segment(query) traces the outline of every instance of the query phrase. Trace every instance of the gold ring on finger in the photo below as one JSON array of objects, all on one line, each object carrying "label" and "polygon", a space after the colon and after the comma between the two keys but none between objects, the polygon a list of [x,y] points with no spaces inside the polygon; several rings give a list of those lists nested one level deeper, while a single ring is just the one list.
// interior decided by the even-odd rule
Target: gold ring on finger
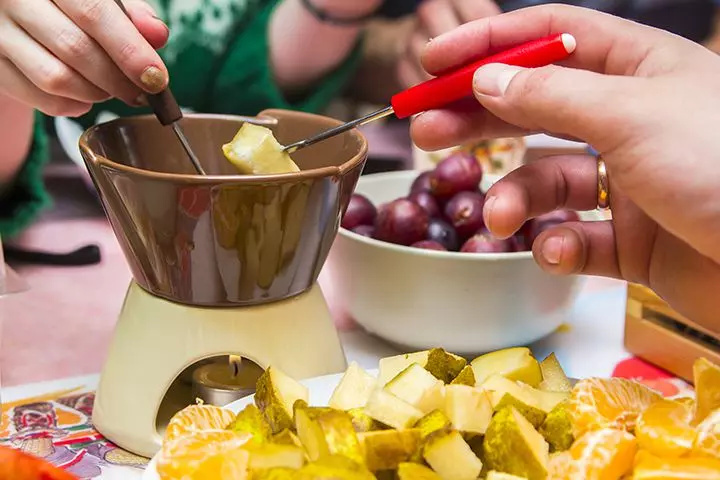
[{"label": "gold ring on finger", "polygon": [[598,156],[597,161],[597,187],[598,191],[597,198],[597,207],[600,209],[608,209],[610,205],[610,190],[608,174],[605,162],[601,156]]}]

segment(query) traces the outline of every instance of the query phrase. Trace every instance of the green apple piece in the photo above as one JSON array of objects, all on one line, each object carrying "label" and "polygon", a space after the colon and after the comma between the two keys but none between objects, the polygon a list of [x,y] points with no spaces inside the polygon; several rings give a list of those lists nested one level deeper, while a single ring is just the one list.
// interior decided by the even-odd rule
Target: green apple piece
[{"label": "green apple piece", "polygon": [[484,434],[490,422],[493,415],[493,406],[486,391],[465,385],[448,385],[445,389],[445,413],[450,420],[454,429],[462,432],[476,434]]},{"label": "green apple piece", "polygon": [[443,480],[476,480],[481,473],[483,465],[481,461],[475,454],[459,432],[452,431],[445,434],[433,435],[429,438],[424,448],[423,457],[428,464]]},{"label": "green apple piece", "polygon": [[309,398],[309,393],[307,388],[275,367],[269,366],[257,381],[254,401],[256,405],[264,415],[274,434],[293,426],[293,407],[296,401],[301,400],[307,402]]},{"label": "green apple piece", "polygon": [[483,445],[484,457],[488,469],[495,470],[526,478],[530,480],[546,480],[549,456],[549,446],[541,434],[537,432],[530,422],[516,409],[511,406],[500,410],[493,418],[486,432]]},{"label": "green apple piece", "polygon": [[482,385],[481,389],[486,390],[489,394],[490,400],[495,413],[507,407],[511,406],[515,408],[525,416],[535,428],[539,427],[545,419],[548,412],[544,409],[545,405],[543,404],[539,395],[540,391],[498,375],[494,375],[486,380]]},{"label": "green apple piece", "polygon": [[397,469],[397,480],[444,480],[439,475],[429,468],[423,465],[416,463],[406,462],[400,464]]},{"label": "green apple piece", "polygon": [[377,379],[365,371],[355,362],[351,362],[333,393],[329,401],[328,406],[332,408],[343,410],[347,410],[364,407],[367,402],[377,383]]},{"label": "green apple piece", "polygon": [[365,453],[365,464],[369,470],[373,472],[396,469],[401,463],[409,461],[414,454],[421,448],[422,437],[420,429],[412,429],[398,430],[391,429],[362,433],[357,435]]},{"label": "green apple piece", "polygon": [[393,428],[398,429],[402,429],[407,428],[415,424],[423,415],[421,411],[390,393],[383,389],[377,389],[372,394],[365,407],[365,413],[376,421]]},{"label": "green apple piece", "polygon": [[307,409],[300,408],[295,411],[295,424],[298,437],[304,447],[311,462],[330,455],[342,455],[362,465],[364,458],[361,447],[350,418],[346,412],[335,410],[319,414],[315,416]]},{"label": "green apple piece", "polygon": [[472,386],[476,386],[476,381],[473,369],[471,365],[466,365],[454,379],[450,383],[453,385],[458,384]]},{"label": "green apple piece", "polygon": [[[401,372],[384,386],[384,390],[425,413],[425,410],[419,408],[422,403],[427,408],[434,409],[435,405],[430,405],[432,398],[436,398],[444,384],[428,371],[417,363],[413,363]],[[437,394],[431,396],[431,389]]]},{"label": "green apple piece", "polygon": [[560,452],[568,450],[574,441],[571,419],[567,409],[567,402],[560,402],[553,410],[549,412],[539,431],[549,444],[551,453]]},{"label": "green apple piece", "polygon": [[297,470],[303,466],[305,462],[305,451],[300,447],[292,445],[285,445],[269,443],[258,445],[252,445],[246,449],[250,453],[249,464],[249,470],[254,471],[278,468],[285,468]]},{"label": "green apple piece", "polygon": [[354,428],[357,433],[366,432],[383,429],[383,425],[376,421],[366,413],[364,408],[355,408],[347,411],[347,412],[351,419]]},{"label": "green apple piece", "polygon": [[413,363],[416,363],[427,370],[444,383],[448,383],[460,373],[467,363],[465,359],[456,355],[447,352],[439,347],[434,349],[389,357],[381,359],[379,363],[379,369],[378,382],[380,386],[384,386],[391,380]]},{"label": "green apple piece", "polygon": [[527,480],[526,477],[517,476],[506,473],[500,472],[492,470],[487,473],[486,480]]},{"label": "green apple piece", "polygon": [[272,429],[263,414],[255,404],[250,404],[238,413],[235,419],[226,429],[230,430],[252,434],[252,443],[261,443],[269,441],[272,435]]},{"label": "green apple piece", "polygon": [[514,381],[520,381],[533,387],[537,387],[543,379],[541,370],[537,361],[532,355],[531,351],[525,347],[516,347],[496,351],[483,355],[472,360],[471,365],[475,375],[476,385],[481,385],[489,377],[495,375],[500,375]]},{"label": "green apple piece", "polygon": [[572,386],[570,381],[561,366],[555,354],[551,352],[540,364],[541,371],[543,379],[538,387],[542,390],[556,392],[571,392]]},{"label": "green apple piece", "polygon": [[276,140],[271,130],[262,126],[244,123],[229,144],[222,145],[222,150],[226,158],[243,174],[251,175],[266,174],[280,174],[300,171],[298,167],[293,161],[288,153],[283,150],[283,146]]}]

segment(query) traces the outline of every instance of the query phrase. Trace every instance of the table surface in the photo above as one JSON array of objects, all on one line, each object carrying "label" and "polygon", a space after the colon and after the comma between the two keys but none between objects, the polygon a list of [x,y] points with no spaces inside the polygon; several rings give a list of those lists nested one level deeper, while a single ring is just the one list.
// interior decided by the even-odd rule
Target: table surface
[{"label": "table surface", "polygon": [[[94,388],[130,276],[129,270],[117,243],[93,194],[87,189],[75,167],[68,163],[56,163],[48,173],[48,185],[56,200],[55,207],[14,242],[18,245],[56,251],[67,251],[89,243],[99,243],[102,253],[102,263],[93,266],[75,267],[17,266],[17,270],[31,286],[27,292],[7,297],[0,304],[0,356],[3,415],[0,431],[11,432],[9,408],[26,402],[55,399],[60,391],[75,389],[73,400],[61,400],[66,415],[71,404],[85,430],[69,436],[90,445],[82,451],[106,460],[104,466],[76,472],[83,478],[130,478],[126,466],[113,470],[113,463],[107,461],[108,453],[97,454],[91,452],[93,438],[98,435],[91,428],[88,418],[80,419],[84,412],[82,392],[91,392]],[[624,282],[597,278],[585,278],[580,292],[570,312],[567,325],[551,336],[531,346],[536,355],[542,356],[554,350],[571,377],[612,376],[623,362],[633,361],[622,346],[626,289]],[[334,301],[332,286],[323,272],[320,282],[336,321],[349,360],[356,361],[365,368],[376,368],[378,358],[398,353],[394,348],[358,329]],[[50,443],[45,456],[56,464],[85,465],[87,459],[78,460],[78,449],[66,453],[57,441],[54,447]],[[401,139],[400,146],[377,140],[370,144],[400,157],[407,150],[406,139]],[[54,459],[62,454],[71,456],[66,459]]]}]

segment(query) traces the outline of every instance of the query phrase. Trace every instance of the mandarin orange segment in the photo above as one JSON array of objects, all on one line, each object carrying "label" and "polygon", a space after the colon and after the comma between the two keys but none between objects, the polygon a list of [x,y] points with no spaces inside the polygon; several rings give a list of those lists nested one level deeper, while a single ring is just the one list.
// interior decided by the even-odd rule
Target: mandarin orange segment
[{"label": "mandarin orange segment", "polygon": [[679,457],[687,454],[691,451],[696,435],[696,431],[691,425],[693,414],[692,404],[686,401],[668,400],[664,399],[654,403],[641,413],[637,420],[635,432],[640,448],[662,457]]},{"label": "mandarin orange segment", "polygon": [[218,430],[226,428],[229,424],[235,420],[235,414],[229,410],[219,407],[211,405],[191,405],[180,411],[172,417],[166,429],[164,441],[168,442],[191,433],[207,430]]},{"label": "mandarin orange segment", "polygon": [[633,472],[632,480],[720,480],[720,460],[701,458],[661,458],[653,455],[645,451],[640,451],[637,455]]},{"label": "mandarin orange segment", "polygon": [[617,480],[631,471],[637,450],[637,441],[632,435],[623,430],[607,428],[588,432],[574,442],[569,451],[575,474],[572,478],[582,478],[588,480]]},{"label": "mandarin orange segment", "polygon": [[[246,479],[249,454],[245,447],[252,435],[226,430],[205,430],[187,434],[164,443],[157,460],[157,472],[162,480],[241,480]],[[229,472],[227,476],[222,476],[221,472]]]},{"label": "mandarin orange segment", "polygon": [[649,406],[663,398],[659,393],[635,381],[621,378],[602,379],[598,378],[591,378],[579,381],[573,389],[568,405],[568,412],[572,421],[574,434],[577,439],[588,431],[606,428],[613,428],[633,431],[637,416]]},{"label": "mandarin orange segment", "polygon": [[720,408],[718,408],[704,419],[697,428],[697,435],[693,444],[691,456],[696,457],[704,457],[720,459]]},{"label": "mandarin orange segment", "polygon": [[547,474],[547,480],[572,480],[572,475],[575,474],[575,466],[571,455],[569,451],[560,452],[551,454],[548,463]]},{"label": "mandarin orange segment", "polygon": [[694,383],[696,394],[696,407],[694,423],[696,425],[703,421],[712,411],[720,407],[720,367],[703,358],[698,358],[693,365],[693,371]]}]

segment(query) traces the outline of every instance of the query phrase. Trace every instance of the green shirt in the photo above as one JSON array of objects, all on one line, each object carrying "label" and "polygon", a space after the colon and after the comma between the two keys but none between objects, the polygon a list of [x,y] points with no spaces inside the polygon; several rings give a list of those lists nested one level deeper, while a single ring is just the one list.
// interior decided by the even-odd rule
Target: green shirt
[{"label": "green shirt", "polygon": [[[343,90],[359,59],[359,47],[337,68],[299,99],[287,100],[275,84],[269,62],[268,27],[272,11],[280,0],[150,0],[161,18],[168,24],[171,34],[167,45],[159,52],[166,64],[170,74],[172,90],[181,106],[198,112],[253,115],[266,108],[278,108],[318,112]],[[0,236],[12,236],[26,227],[50,203],[42,179],[42,170],[49,157],[48,139],[44,128],[45,118],[37,114],[31,151],[11,190],[0,201]],[[148,113],[147,109],[132,108],[117,100],[112,100],[96,106],[79,121],[86,127],[93,125],[99,112],[106,111],[122,116]]]}]

